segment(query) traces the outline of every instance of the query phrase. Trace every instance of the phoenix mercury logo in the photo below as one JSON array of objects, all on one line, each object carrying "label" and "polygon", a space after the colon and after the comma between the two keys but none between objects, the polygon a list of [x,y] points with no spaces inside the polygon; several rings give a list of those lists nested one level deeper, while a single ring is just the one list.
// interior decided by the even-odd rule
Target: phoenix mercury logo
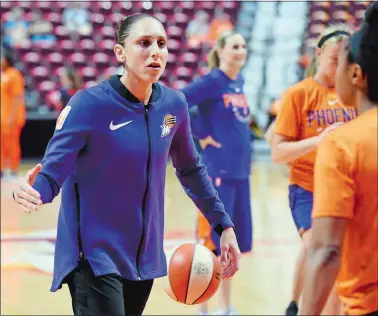
[{"label": "phoenix mercury logo", "polygon": [[172,114],[168,114],[164,116],[163,122],[161,127],[162,129],[161,136],[162,138],[168,136],[175,125],[176,123],[176,117],[171,115]]},{"label": "phoenix mercury logo", "polygon": [[234,114],[237,120],[243,123],[247,123],[249,120],[249,114],[250,114],[247,100],[244,94],[240,93],[232,93],[228,94],[223,94],[223,99],[224,105],[227,109],[231,107]]}]

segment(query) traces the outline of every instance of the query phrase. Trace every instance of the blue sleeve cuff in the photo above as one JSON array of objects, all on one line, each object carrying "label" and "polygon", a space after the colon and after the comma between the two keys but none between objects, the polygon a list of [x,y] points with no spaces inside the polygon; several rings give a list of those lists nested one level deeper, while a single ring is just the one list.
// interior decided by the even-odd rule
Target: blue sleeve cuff
[{"label": "blue sleeve cuff", "polygon": [[220,236],[221,236],[224,230],[225,229],[230,227],[234,228],[234,225],[229,217],[227,216],[221,224],[218,224],[213,228],[216,233]]},{"label": "blue sleeve cuff", "polygon": [[50,203],[57,194],[54,194],[55,190],[54,189],[56,186],[55,182],[48,176],[42,173],[41,173],[36,176],[36,178],[33,187],[36,191],[40,193],[43,204]]}]

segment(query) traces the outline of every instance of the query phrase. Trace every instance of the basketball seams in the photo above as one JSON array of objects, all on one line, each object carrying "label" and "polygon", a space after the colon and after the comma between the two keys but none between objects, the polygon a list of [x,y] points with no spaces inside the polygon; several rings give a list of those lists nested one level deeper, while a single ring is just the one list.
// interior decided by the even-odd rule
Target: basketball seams
[{"label": "basketball seams", "polygon": [[[213,273],[210,281],[206,289],[193,303],[193,305],[195,304],[206,294],[210,287],[211,287],[215,284],[213,283],[218,281],[218,279],[216,276],[217,273],[219,273],[217,267],[218,264],[219,266],[218,258],[214,255],[213,257],[212,255],[213,267]],[[206,301],[208,301],[216,292],[215,290],[214,293],[209,297],[207,297]],[[220,281],[221,280],[219,280],[217,288],[219,287]],[[200,302],[198,303],[202,303],[204,302]]]},{"label": "basketball seams", "polygon": [[213,254],[205,247],[197,243],[193,258],[193,264],[190,281],[188,295],[186,303],[192,305],[198,298],[198,297],[203,295],[211,282],[212,282],[212,279],[214,268]]},{"label": "basketball seams", "polygon": [[167,256],[168,262],[168,281],[165,287],[166,293],[172,298],[178,302],[189,305],[199,304],[208,300],[217,292],[220,284],[220,277],[221,269],[219,261],[211,251],[203,245],[197,244],[185,244],[180,246],[174,251],[171,257]]},{"label": "basketball seams", "polygon": [[[169,295],[174,299],[177,301],[178,301],[178,299],[175,293],[174,293],[170,277],[171,263],[170,259],[169,261],[168,270],[168,278],[167,276],[168,282],[168,288],[166,290],[168,294]],[[176,249],[175,249],[172,254],[173,256],[173,254]]]},{"label": "basketball seams", "polygon": [[206,293],[208,289],[209,289],[212,284],[214,276],[216,272],[214,268],[213,270],[213,274],[211,280],[208,285],[204,292],[192,303],[193,305],[197,303],[197,301],[201,299]]},{"label": "basketball seams", "polygon": [[186,287],[185,298],[184,302],[187,302],[187,298],[189,289],[191,276],[191,272],[193,267],[194,256],[196,247],[195,243],[192,248],[192,255],[190,256],[191,260],[190,269],[188,275],[187,285]]}]

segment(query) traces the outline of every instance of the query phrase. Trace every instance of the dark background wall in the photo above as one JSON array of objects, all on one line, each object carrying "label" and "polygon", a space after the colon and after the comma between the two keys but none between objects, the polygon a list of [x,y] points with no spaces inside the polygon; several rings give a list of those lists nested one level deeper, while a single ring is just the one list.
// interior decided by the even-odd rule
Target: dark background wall
[{"label": "dark background wall", "polygon": [[56,119],[28,119],[24,127],[21,136],[22,159],[36,158],[41,159],[45,152],[46,147],[54,132],[56,121]]}]

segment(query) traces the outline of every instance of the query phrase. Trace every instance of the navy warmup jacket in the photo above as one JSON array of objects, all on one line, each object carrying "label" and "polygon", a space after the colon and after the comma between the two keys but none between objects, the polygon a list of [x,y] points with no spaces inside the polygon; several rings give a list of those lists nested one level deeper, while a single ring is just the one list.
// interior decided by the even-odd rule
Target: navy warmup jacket
[{"label": "navy warmup jacket", "polygon": [[225,228],[233,225],[211,182],[205,167],[200,162],[191,136],[188,108],[184,95],[163,85],[154,84],[152,97],[147,107],[136,100],[120,81],[120,76],[113,76],[111,79],[91,88],[77,92],[71,99],[58,119],[56,129],[42,161],[43,168],[33,186],[41,195],[43,203],[49,203],[61,192],[62,199],[59,215],[54,263],[54,275],[51,291],[59,290],[66,276],[78,265],[80,258],[86,258],[96,275],[115,273],[128,280],[143,280],[161,277],[167,274],[166,258],[163,250],[164,224],[164,197],[166,170],[169,154],[177,171],[177,176],[185,191],[219,234]]}]

